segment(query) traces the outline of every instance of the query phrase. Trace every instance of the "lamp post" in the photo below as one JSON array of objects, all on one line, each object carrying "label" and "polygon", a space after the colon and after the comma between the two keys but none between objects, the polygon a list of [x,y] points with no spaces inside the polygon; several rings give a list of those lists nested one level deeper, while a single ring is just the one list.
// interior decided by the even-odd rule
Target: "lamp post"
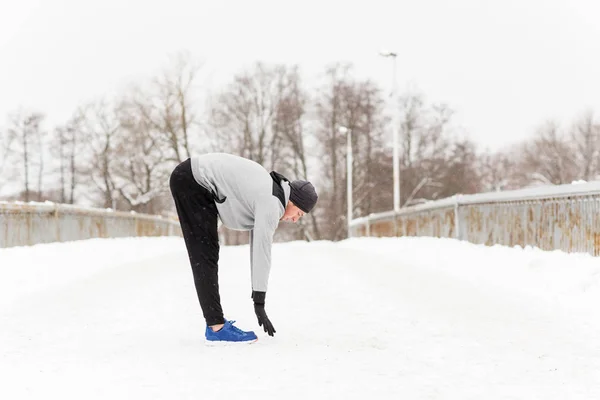
[{"label": "lamp post", "polygon": [[399,211],[400,207],[400,182],[399,159],[399,145],[398,141],[399,129],[399,117],[397,107],[398,107],[396,81],[396,65],[397,53],[388,51],[381,51],[380,55],[387,58],[392,58],[393,62],[392,63],[393,68],[392,75],[392,93],[391,95],[392,99],[393,125],[392,129],[393,143],[393,173],[394,211]]},{"label": "lamp post", "polygon": [[351,134],[351,130],[344,126],[340,126],[338,129],[341,134],[346,134],[347,140],[347,147],[346,151],[347,155],[347,214],[347,220],[348,238],[351,237],[351,229],[350,225],[352,218],[353,203],[352,200],[352,151]]}]

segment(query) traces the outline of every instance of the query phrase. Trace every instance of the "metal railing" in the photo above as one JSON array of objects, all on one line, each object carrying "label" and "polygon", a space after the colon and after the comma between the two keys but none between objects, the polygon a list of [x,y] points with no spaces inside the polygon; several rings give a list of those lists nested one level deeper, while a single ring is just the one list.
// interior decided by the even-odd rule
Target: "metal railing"
[{"label": "metal railing", "polygon": [[81,207],[50,203],[40,203],[0,202],[0,248],[18,246],[23,246],[53,242],[60,242],[96,238],[109,238],[139,236],[161,236],[182,235],[178,221],[158,216]]},{"label": "metal railing", "polygon": [[530,246],[548,250],[562,250],[566,252],[585,252],[596,256],[600,255],[600,182],[550,186],[520,190],[470,195],[458,195],[445,199],[402,209],[398,213],[390,212],[375,214],[353,220],[350,224],[350,236],[425,236],[455,238],[478,244],[516,246]]}]

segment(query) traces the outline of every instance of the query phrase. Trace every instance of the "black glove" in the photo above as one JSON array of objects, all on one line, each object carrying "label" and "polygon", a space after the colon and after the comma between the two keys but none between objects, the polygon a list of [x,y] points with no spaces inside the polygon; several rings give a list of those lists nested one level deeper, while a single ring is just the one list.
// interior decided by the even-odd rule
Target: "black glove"
[{"label": "black glove", "polygon": [[262,292],[252,291],[252,298],[254,302],[254,308],[258,321],[259,326],[263,327],[265,332],[267,332],[272,337],[276,331],[268,317],[265,311],[265,299],[266,293]]}]

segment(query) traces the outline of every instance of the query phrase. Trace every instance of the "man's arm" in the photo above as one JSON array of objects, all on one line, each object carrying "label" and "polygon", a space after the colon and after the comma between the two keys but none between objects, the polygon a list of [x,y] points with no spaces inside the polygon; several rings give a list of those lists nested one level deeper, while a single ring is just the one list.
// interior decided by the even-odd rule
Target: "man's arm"
[{"label": "man's arm", "polygon": [[265,332],[272,336],[276,331],[268,317],[265,310],[265,300],[271,265],[271,252],[274,233],[279,222],[278,217],[264,210],[258,209],[255,218],[255,224],[250,237],[251,259],[252,299],[253,299],[255,312],[258,320],[259,326],[263,326]]},{"label": "man's arm", "polygon": [[253,238],[254,234],[252,229],[249,233],[249,240],[250,254],[251,274],[251,285],[253,288],[254,276],[254,260],[253,256],[254,252],[253,249],[254,243]]},{"label": "man's arm", "polygon": [[271,215],[268,211],[259,209],[256,214],[254,228],[250,233],[250,247],[251,267],[252,291],[266,292],[268,288],[268,284],[271,266],[271,253],[273,238],[274,234],[279,222],[276,216]]}]

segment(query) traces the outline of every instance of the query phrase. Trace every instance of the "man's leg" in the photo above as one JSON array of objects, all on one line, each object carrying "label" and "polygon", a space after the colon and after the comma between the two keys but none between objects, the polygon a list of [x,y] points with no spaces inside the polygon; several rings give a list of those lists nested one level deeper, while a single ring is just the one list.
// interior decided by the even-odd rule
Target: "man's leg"
[{"label": "man's leg", "polygon": [[217,227],[218,213],[211,193],[196,182],[192,174],[190,161],[186,160],[177,167],[171,175],[170,182],[171,192],[173,196],[192,269],[197,294],[207,325],[213,327],[224,323],[223,313],[220,300],[218,277],[219,244]]}]

